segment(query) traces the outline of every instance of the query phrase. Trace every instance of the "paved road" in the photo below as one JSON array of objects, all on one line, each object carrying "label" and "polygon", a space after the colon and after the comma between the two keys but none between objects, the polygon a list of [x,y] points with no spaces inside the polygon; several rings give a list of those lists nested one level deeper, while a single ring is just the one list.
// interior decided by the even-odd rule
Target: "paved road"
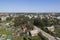
[{"label": "paved road", "polygon": [[42,33],[42,35],[49,39],[50,40],[56,40],[55,37],[51,36],[51,35],[45,32],[39,28],[35,26],[34,25],[34,29],[35,29]]}]

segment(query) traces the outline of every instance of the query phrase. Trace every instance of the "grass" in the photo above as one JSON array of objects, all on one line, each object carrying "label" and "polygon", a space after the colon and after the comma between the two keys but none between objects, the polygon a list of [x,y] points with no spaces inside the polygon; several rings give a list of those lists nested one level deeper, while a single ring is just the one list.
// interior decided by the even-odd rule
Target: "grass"
[{"label": "grass", "polygon": [[40,36],[30,36],[26,34],[21,35],[23,36],[19,36],[13,37],[13,39],[11,40],[42,40]]},{"label": "grass", "polygon": [[[30,39],[33,40],[40,40],[42,39],[38,36],[31,37],[27,37],[21,36],[23,37],[19,36],[19,38],[17,35],[16,37],[11,40],[30,40]],[[24,38],[25,38],[26,39],[24,39]]]},{"label": "grass", "polygon": [[58,37],[60,37],[60,25],[55,25],[55,30],[57,38]]},{"label": "grass", "polygon": [[14,31],[5,30],[7,29],[3,27],[1,28],[0,29],[0,34],[12,34]]},{"label": "grass", "polygon": [[17,36],[13,38],[11,39],[13,40],[23,40],[22,37],[18,36]]},{"label": "grass", "polygon": [[40,36],[35,36],[30,38],[33,40],[42,40]]}]

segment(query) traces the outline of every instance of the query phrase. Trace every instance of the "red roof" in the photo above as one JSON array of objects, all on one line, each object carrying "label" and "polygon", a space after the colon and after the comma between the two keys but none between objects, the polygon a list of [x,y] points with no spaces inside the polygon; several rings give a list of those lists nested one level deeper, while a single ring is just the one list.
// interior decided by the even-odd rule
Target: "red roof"
[{"label": "red roof", "polygon": [[27,27],[27,24],[21,24],[21,27]]}]

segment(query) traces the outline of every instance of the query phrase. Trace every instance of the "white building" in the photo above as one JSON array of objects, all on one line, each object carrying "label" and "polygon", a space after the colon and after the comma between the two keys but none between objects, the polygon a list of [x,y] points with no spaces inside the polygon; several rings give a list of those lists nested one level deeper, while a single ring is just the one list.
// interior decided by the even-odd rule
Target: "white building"
[{"label": "white building", "polygon": [[6,17],[2,16],[1,19],[3,21],[7,20],[6,19]]},{"label": "white building", "polygon": [[55,17],[58,19],[60,19],[60,15],[59,17]]},{"label": "white building", "polygon": [[7,17],[10,17],[8,16],[2,16],[0,17],[2,21],[5,21]]},{"label": "white building", "polygon": [[52,27],[47,27],[48,30],[52,32],[54,32],[55,28],[54,26],[50,26]]},{"label": "white building", "polygon": [[39,32],[38,30],[33,30],[31,31],[30,32],[32,36],[37,36]]},{"label": "white building", "polygon": [[39,16],[35,15],[34,18],[37,18]]}]

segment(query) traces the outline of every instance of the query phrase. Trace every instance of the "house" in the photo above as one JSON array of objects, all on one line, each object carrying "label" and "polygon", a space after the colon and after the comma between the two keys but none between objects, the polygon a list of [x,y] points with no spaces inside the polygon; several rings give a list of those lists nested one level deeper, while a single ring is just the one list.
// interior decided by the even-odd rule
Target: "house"
[{"label": "house", "polygon": [[42,15],[39,15],[39,16],[41,19],[46,18]]},{"label": "house", "polygon": [[11,40],[12,36],[10,35],[6,35],[6,38],[7,40]]},{"label": "house", "polygon": [[37,18],[39,16],[35,15],[34,18]]},{"label": "house", "polygon": [[38,30],[31,30],[29,34],[32,36],[37,36],[39,32]]},{"label": "house", "polygon": [[25,24],[21,24],[21,29],[22,27],[23,32],[26,32],[27,28],[27,24],[23,23]]},{"label": "house", "polygon": [[10,16],[8,15],[3,14],[1,15],[0,16],[0,17],[2,21],[6,21],[6,18]]},{"label": "house", "polygon": [[8,27],[10,23],[7,22],[6,24]]},{"label": "house", "polygon": [[60,16],[57,16],[59,17],[55,17],[58,19],[60,19]]},{"label": "house", "polygon": [[33,16],[32,15],[28,15],[28,16],[30,20]]},{"label": "house", "polygon": [[12,36],[10,35],[2,34],[2,37],[1,35],[0,40],[11,40]]},{"label": "house", "polygon": [[6,38],[6,34],[2,34],[1,39],[1,40],[5,40]]},{"label": "house", "polygon": [[24,24],[21,24],[22,29],[23,28],[27,27],[27,24],[23,23]]},{"label": "house", "polygon": [[6,19],[6,17],[2,16],[1,19],[3,21],[7,20]]},{"label": "house", "polygon": [[54,26],[50,26],[52,27],[47,27],[48,30],[52,32],[54,32],[55,28]]}]

